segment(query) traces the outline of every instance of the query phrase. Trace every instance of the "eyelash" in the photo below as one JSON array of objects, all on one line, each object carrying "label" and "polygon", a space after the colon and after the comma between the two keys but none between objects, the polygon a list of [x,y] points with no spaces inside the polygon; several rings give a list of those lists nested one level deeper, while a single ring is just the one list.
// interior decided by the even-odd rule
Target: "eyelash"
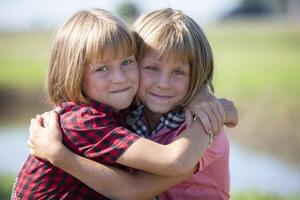
[{"label": "eyelash", "polygon": [[176,70],[172,73],[174,73],[174,75],[185,75],[185,72],[181,70]]},{"label": "eyelash", "polygon": [[124,60],[122,63],[122,65],[128,65],[132,63],[134,61],[130,59],[126,59],[128,60]]},{"label": "eyelash", "polygon": [[[155,66],[148,66],[146,67],[145,68],[145,69],[157,72],[159,71],[159,68]],[[175,75],[179,75],[177,76],[181,75],[185,75],[185,71],[181,70],[176,70],[172,73]]]},{"label": "eyelash", "polygon": [[109,69],[109,67],[108,66],[104,66],[99,68],[95,71],[100,71],[101,72],[110,70]]},{"label": "eyelash", "polygon": [[145,69],[153,71],[157,71],[155,72],[159,71],[159,68],[155,66],[148,66],[146,67],[145,68]]}]

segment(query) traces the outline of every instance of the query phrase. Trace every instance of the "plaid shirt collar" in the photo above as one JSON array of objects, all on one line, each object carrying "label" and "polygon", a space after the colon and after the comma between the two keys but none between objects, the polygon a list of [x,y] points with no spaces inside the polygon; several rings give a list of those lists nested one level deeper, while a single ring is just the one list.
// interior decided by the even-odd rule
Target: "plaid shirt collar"
[{"label": "plaid shirt collar", "polygon": [[184,109],[177,109],[169,112],[165,114],[161,117],[159,122],[155,129],[150,133],[147,127],[146,119],[145,118],[143,114],[144,110],[144,106],[142,105],[137,108],[130,114],[127,116],[126,121],[127,123],[137,134],[146,138],[156,135],[158,132],[164,128],[173,129],[177,129],[185,120],[185,114],[183,110]]},{"label": "plaid shirt collar", "polygon": [[[87,107],[85,106],[91,107],[96,110],[100,113],[103,113],[109,116],[113,116],[111,117],[123,126],[126,126],[125,122],[126,116],[130,113],[130,109],[127,109],[121,110],[118,112],[114,111],[114,109],[110,106],[99,102],[90,98],[87,98],[88,102],[87,103],[76,104],[79,105],[85,107]],[[75,102],[63,102],[62,104],[57,107],[62,108],[59,113],[63,113],[70,109],[74,109],[74,106]]]},{"label": "plaid shirt collar", "polygon": [[61,103],[61,105],[57,106],[63,108],[67,107],[72,106],[75,104],[82,106],[88,106],[93,108],[98,111],[110,114],[114,113],[114,111],[112,107],[99,102],[93,99],[86,97],[87,101],[87,103],[77,103],[69,101]]}]

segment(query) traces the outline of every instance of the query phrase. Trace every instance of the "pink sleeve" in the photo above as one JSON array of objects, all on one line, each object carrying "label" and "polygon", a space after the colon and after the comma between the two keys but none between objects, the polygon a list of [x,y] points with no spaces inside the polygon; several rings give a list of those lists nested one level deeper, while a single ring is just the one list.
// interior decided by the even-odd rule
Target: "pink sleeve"
[{"label": "pink sleeve", "polygon": [[225,134],[223,128],[218,135],[214,140],[210,147],[208,147],[199,161],[198,168],[198,169],[196,172],[202,171],[204,169],[217,159],[221,157],[227,150],[229,145],[228,140]]}]

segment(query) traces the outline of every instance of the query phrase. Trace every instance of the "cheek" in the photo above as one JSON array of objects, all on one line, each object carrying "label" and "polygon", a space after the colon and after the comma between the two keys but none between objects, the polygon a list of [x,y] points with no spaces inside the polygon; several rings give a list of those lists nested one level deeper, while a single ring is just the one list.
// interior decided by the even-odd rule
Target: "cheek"
[{"label": "cheek", "polygon": [[148,75],[144,73],[140,73],[140,79],[138,93],[138,98],[142,101],[140,102],[144,103],[143,101],[145,97],[146,93],[146,91],[148,91],[151,86],[151,82],[153,79]]},{"label": "cheek", "polygon": [[178,81],[174,82],[174,86],[176,86],[177,90],[178,93],[182,96],[186,96],[189,88],[189,79],[185,79]]},{"label": "cheek", "polygon": [[131,71],[129,71],[129,73],[128,77],[130,77],[130,80],[134,83],[139,84],[140,77],[138,76],[140,76],[139,73],[137,66],[136,68],[131,69]]},{"label": "cheek", "polygon": [[146,89],[150,84],[151,86],[151,83],[154,79],[155,78],[150,75],[151,74],[140,72],[140,78],[139,89],[141,90]]}]

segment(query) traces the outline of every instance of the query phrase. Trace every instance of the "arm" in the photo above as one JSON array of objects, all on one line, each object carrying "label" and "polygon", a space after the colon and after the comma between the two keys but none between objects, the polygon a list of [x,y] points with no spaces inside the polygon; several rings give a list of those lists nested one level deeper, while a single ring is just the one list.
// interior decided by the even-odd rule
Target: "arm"
[{"label": "arm", "polygon": [[232,101],[223,98],[218,100],[214,95],[210,93],[207,87],[202,87],[191,101],[186,106],[186,116],[187,120],[186,121],[189,126],[191,121],[192,115],[197,115],[200,119],[201,122],[205,128],[206,132],[213,132],[214,134],[219,133],[223,126],[223,124],[228,127],[232,127],[236,126],[238,121],[238,117],[237,110]]},{"label": "arm", "polygon": [[54,113],[50,113],[50,122],[47,128],[42,127],[43,119],[39,116],[31,121],[30,130],[30,138],[27,143],[30,147],[31,154],[45,159],[46,158],[54,164],[80,180],[96,191],[112,199],[148,199],[162,192],[168,188],[180,182],[190,175],[192,171],[183,176],[173,177],[164,177],[141,171],[134,174],[129,173],[113,167],[109,167],[77,155],[72,152],[61,143],[62,138],[58,128],[58,124],[56,122],[56,116]]},{"label": "arm", "polygon": [[[193,122],[190,128],[186,129],[182,135],[170,144],[166,145],[159,144],[155,142],[142,138],[140,138],[132,144],[128,148],[116,161],[118,163],[130,167],[150,172],[158,175],[169,176],[176,176],[186,174],[192,170],[207,147],[209,140],[209,136],[207,135],[199,121]],[[60,131],[59,126],[56,119],[53,116],[49,123],[54,123],[53,129],[48,131]],[[49,159],[52,164],[56,165],[56,159],[51,160]],[[44,138],[47,139],[44,134],[38,134],[43,136],[42,139]],[[50,151],[48,155],[53,155]],[[47,127],[45,130],[47,131]]]},{"label": "arm", "polygon": [[209,142],[209,135],[205,131],[199,121],[197,120],[187,129],[174,141],[167,145],[162,145],[143,138],[139,139],[134,143],[118,158],[116,162],[123,165],[135,168],[153,173],[158,175],[169,176],[176,176],[185,174],[192,170],[207,147]]},{"label": "arm", "polygon": [[228,127],[235,127],[237,125],[238,121],[238,114],[237,110],[232,101],[227,100],[227,99],[222,98],[218,100],[222,105],[224,109],[226,114],[226,118],[225,125]]},{"label": "arm", "polygon": [[71,152],[63,146],[64,150],[62,148],[60,151],[61,158],[65,161],[56,163],[58,167],[62,167],[65,171],[78,178],[83,182],[96,191],[110,198],[115,199],[126,199],[135,200],[148,199],[152,198],[167,189],[177,184],[185,179],[190,175],[191,175],[192,171],[189,174],[175,177],[175,176],[168,177],[156,175],[142,171],[137,171],[134,175],[116,168],[106,166],[80,156]]}]

